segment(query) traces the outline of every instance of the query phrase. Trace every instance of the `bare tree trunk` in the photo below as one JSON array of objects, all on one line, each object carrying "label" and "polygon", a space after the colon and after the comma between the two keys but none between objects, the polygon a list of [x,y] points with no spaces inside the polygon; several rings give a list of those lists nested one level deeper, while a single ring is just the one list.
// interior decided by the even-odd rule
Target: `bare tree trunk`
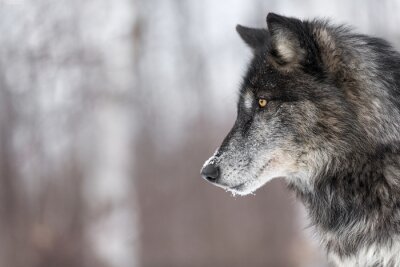
[{"label": "bare tree trunk", "polygon": [[129,267],[138,265],[136,238],[137,232],[135,195],[132,178],[132,126],[129,115],[133,82],[131,77],[132,65],[132,48],[133,6],[129,0],[115,2],[110,0],[90,1],[64,0],[60,1],[39,0],[32,2],[1,4],[0,15],[1,40],[0,84],[0,266],[16,267],[21,266],[80,266]]}]

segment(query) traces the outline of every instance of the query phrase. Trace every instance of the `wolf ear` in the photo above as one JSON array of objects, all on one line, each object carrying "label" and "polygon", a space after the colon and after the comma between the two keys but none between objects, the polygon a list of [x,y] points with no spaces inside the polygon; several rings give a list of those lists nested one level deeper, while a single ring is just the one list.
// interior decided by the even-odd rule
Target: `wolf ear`
[{"label": "wolf ear", "polygon": [[260,48],[267,44],[267,42],[269,38],[269,34],[267,30],[265,29],[252,28],[246,27],[240,25],[236,25],[236,30],[245,43],[251,47],[251,48],[256,49]]},{"label": "wolf ear", "polygon": [[268,27],[271,37],[271,55],[273,55],[278,63],[282,65],[293,63],[295,64],[303,62],[307,57],[306,53],[308,49],[307,39],[310,39],[310,36],[308,36],[303,22],[298,19],[281,16],[273,13],[269,13],[266,19]]}]

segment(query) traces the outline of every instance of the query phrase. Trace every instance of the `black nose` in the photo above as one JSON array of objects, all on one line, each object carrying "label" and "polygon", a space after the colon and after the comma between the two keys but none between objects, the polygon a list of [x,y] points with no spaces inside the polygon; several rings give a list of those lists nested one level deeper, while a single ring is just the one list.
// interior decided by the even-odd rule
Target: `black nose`
[{"label": "black nose", "polygon": [[215,182],[219,177],[220,174],[219,167],[213,164],[209,164],[205,166],[204,166],[201,171],[201,174],[203,178],[211,182]]}]

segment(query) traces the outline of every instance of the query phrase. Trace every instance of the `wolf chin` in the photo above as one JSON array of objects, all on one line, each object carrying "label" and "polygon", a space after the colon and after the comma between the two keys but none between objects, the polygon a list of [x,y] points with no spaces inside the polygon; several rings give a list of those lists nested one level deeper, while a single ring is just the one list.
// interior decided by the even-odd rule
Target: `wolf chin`
[{"label": "wolf chin", "polygon": [[253,58],[244,77],[237,106],[237,118],[235,124],[213,156],[204,165],[200,174],[211,183],[235,194],[244,195],[251,193],[274,178],[284,178],[288,185],[304,203],[327,251],[328,256],[337,266],[390,267],[400,266],[400,116],[400,56],[385,40],[355,33],[344,26],[335,26],[326,21],[317,20],[309,21],[286,17],[271,13],[267,17],[267,28],[259,29],[237,26],[238,33],[253,51]]}]

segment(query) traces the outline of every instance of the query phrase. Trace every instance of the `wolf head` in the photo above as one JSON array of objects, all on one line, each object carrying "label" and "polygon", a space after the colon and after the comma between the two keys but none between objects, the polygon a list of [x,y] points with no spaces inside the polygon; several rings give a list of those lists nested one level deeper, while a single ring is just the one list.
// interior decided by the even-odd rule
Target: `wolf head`
[{"label": "wolf head", "polygon": [[[378,55],[373,46],[368,48],[365,37],[352,35],[343,27],[331,27],[327,23],[318,21],[303,21],[270,13],[267,17],[267,29],[257,29],[237,26],[237,32],[252,50],[254,55],[243,81],[237,106],[237,118],[235,124],[213,156],[206,161],[201,171],[203,177],[214,184],[232,192],[243,195],[251,193],[267,182],[275,178],[283,177],[292,182],[306,185],[319,175],[343,164],[349,159],[349,155],[360,153],[382,141],[377,139],[386,119],[372,112],[383,105],[390,106],[385,99],[375,95],[366,89],[361,88],[381,85],[370,76],[378,69]],[[383,41],[379,48],[391,49]],[[392,130],[386,127],[385,137]]]}]

